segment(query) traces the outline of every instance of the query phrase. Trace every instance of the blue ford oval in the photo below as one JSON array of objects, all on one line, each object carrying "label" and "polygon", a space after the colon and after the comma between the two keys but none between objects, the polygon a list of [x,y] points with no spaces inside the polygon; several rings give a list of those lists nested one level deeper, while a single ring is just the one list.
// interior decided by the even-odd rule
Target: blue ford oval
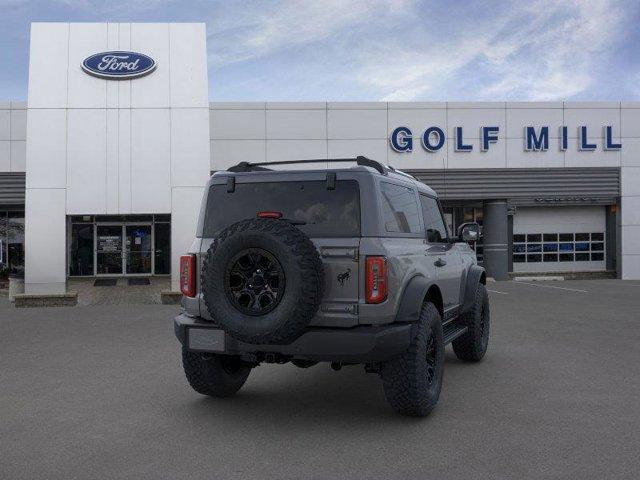
[{"label": "blue ford oval", "polygon": [[150,57],[140,53],[125,51],[110,51],[95,54],[88,57],[82,62],[82,67],[85,72],[94,76],[107,79],[130,79],[140,77],[150,73],[156,68],[156,62]]}]

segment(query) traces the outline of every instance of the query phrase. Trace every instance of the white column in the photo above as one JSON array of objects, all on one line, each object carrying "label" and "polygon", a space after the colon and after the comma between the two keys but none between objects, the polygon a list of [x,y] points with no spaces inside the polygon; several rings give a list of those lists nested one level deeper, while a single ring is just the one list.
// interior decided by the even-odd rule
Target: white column
[{"label": "white column", "polygon": [[172,183],[171,194],[171,236],[172,290],[179,291],[179,257],[188,251],[195,237],[198,218],[204,187],[209,177],[209,143],[208,128],[209,113],[208,107],[184,109],[178,108],[171,109],[171,179]]},{"label": "white column", "polygon": [[173,291],[179,291],[179,260],[180,256],[188,252],[191,245],[195,238],[197,223],[204,187],[173,187],[172,192],[171,235],[171,287]]},{"label": "white column", "polygon": [[195,238],[197,222],[204,188],[210,173],[209,114],[206,45],[206,33],[204,24],[170,24],[170,103],[171,107],[170,120],[171,234],[171,276],[172,290],[179,291],[179,257],[188,251]]},{"label": "white column", "polygon": [[628,280],[636,280],[640,279],[640,166],[621,167],[622,185],[621,210],[621,278]]},{"label": "white column", "polygon": [[32,294],[49,293],[63,293],[65,289],[66,273],[65,259],[66,255],[65,221],[66,213],[66,129],[67,117],[65,109],[36,109],[29,109],[28,125],[25,221],[25,291]]},{"label": "white column", "polygon": [[621,102],[621,132],[622,140],[621,163],[621,213],[620,217],[621,231],[620,239],[621,253],[621,261],[620,270],[622,279],[635,280],[640,279],[640,102]]},{"label": "white column", "polygon": [[27,188],[26,193],[25,244],[25,292],[29,294],[47,294],[66,293],[66,255],[65,190],[50,188]]}]

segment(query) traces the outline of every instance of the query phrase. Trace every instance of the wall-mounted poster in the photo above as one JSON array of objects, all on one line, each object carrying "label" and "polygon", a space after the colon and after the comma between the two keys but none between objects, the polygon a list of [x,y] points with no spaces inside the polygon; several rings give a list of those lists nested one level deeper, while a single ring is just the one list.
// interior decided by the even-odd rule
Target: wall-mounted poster
[{"label": "wall-mounted poster", "polygon": [[104,236],[98,235],[98,243],[97,247],[99,252],[117,252],[121,250],[122,246],[122,240],[121,236],[105,235]]}]

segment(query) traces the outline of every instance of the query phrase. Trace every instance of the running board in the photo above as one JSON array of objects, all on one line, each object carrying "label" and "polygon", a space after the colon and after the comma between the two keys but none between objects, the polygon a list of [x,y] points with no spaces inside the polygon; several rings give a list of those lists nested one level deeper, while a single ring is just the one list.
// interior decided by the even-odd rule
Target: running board
[{"label": "running board", "polygon": [[452,323],[448,323],[443,329],[443,333],[444,345],[447,345],[460,336],[466,332],[468,328],[467,326],[459,326]]}]

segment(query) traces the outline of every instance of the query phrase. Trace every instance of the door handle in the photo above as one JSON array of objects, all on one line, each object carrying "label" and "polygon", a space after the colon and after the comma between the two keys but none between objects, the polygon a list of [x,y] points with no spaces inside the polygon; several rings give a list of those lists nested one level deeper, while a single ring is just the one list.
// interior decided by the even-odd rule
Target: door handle
[{"label": "door handle", "polygon": [[446,261],[444,259],[440,258],[438,258],[434,263],[435,266],[438,267],[442,267],[446,265]]}]

